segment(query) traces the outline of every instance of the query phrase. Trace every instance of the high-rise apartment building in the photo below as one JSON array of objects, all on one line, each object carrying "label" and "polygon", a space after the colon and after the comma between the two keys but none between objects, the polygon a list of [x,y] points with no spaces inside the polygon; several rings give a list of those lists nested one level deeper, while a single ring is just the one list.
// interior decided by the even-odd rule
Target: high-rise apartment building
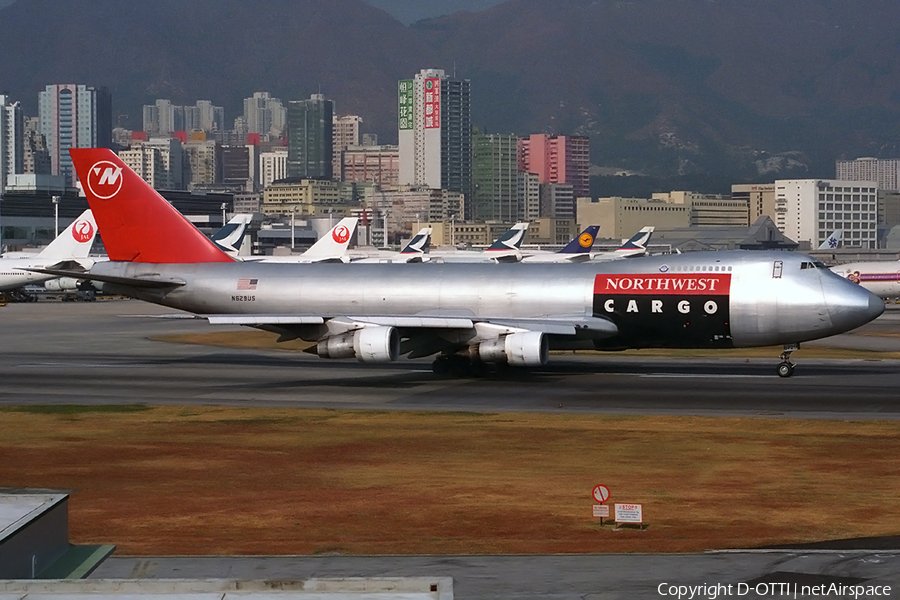
[{"label": "high-rise apartment building", "polygon": [[386,145],[382,146],[347,146],[342,153],[342,161],[340,173],[340,179],[345,182],[368,183],[384,187],[394,187],[398,186],[399,168],[399,148],[394,145]]},{"label": "high-rise apartment building", "polygon": [[287,112],[288,146],[288,176],[318,179],[331,179],[333,175],[332,167],[333,151],[333,102],[320,94],[312,94],[308,100],[289,101]]},{"label": "high-rise apartment building", "polygon": [[49,152],[47,149],[44,136],[40,132],[40,122],[38,117],[29,117],[24,119],[23,164],[23,168],[22,172],[27,174],[48,175],[51,173],[51,162]]},{"label": "high-rise apartment building", "polygon": [[243,117],[248,133],[257,133],[261,135],[277,137],[282,135],[286,124],[286,109],[280,99],[272,98],[269,92],[255,92],[251,98],[243,99]]},{"label": "high-rise apartment building", "polygon": [[539,191],[540,217],[575,220],[576,205],[573,187],[571,184],[556,183],[540,183]]},{"label": "high-rise apartment building", "polygon": [[259,184],[261,189],[267,188],[274,182],[283,179],[287,177],[287,159],[288,153],[287,149],[274,149],[273,151],[260,152],[259,163]]},{"label": "high-rise apartment building", "polygon": [[590,195],[590,146],[589,137],[557,135],[534,134],[519,141],[519,170],[537,174],[540,183],[564,183],[572,185],[575,197],[585,197]]},{"label": "high-rise apartment building", "polygon": [[68,151],[72,148],[111,147],[112,115],[111,97],[108,89],[74,84],[47,85],[45,90],[39,93],[39,108],[40,130],[44,137],[51,160],[51,174],[65,176],[71,185],[75,184],[76,176]]},{"label": "high-rise apartment building", "polygon": [[472,138],[473,153],[472,164],[472,192],[470,202],[472,219],[476,221],[495,221],[510,222],[516,220],[519,214],[519,195],[517,157],[517,137],[510,134],[475,134]]},{"label": "high-rise apartment building", "polygon": [[362,122],[362,118],[355,115],[346,115],[341,117],[333,116],[333,153],[332,166],[333,176],[337,179],[342,179],[342,154],[349,146],[360,146],[360,125]]},{"label": "high-rise apartment building", "polygon": [[118,156],[125,164],[156,190],[167,189],[167,175],[160,149],[135,143],[130,149],[119,151]]},{"label": "high-rise apartment building", "polygon": [[900,190],[900,159],[880,159],[868,157],[851,160],[836,160],[836,179],[848,181],[875,181],[879,190]]},{"label": "high-rise apartment building", "polygon": [[259,149],[257,145],[248,145],[225,146],[221,147],[221,182],[228,188],[235,191],[248,192],[256,191],[258,179],[257,168]]},{"label": "high-rise apartment building", "polygon": [[524,221],[533,222],[541,216],[540,193],[540,185],[537,174],[519,171],[517,178],[518,215],[516,221]]},{"label": "high-rise apartment building", "polygon": [[185,176],[188,189],[192,190],[196,187],[220,183],[221,167],[221,154],[220,147],[215,141],[203,140],[191,140],[183,145],[184,154]]},{"label": "high-rise apartment building", "polygon": [[149,137],[168,136],[177,131],[194,131],[215,132],[224,130],[224,107],[213,106],[209,100],[201,100],[192,106],[173,105],[169,99],[157,99],[154,105],[143,105],[143,130]]},{"label": "high-rise apartment building", "polygon": [[400,162],[399,183],[460,192],[466,196],[466,217],[470,216],[469,199],[472,183],[472,143],[470,81],[448,77],[442,69],[423,69],[411,79],[401,80],[398,84],[398,111]]},{"label": "high-rise apartment building", "polygon": [[796,241],[809,243],[812,248],[816,248],[836,229],[843,229],[842,246],[872,249],[877,248],[878,192],[876,181],[824,180],[809,179],[805,180],[776,180],[775,222],[781,232]]},{"label": "high-rise apartment building", "polygon": [[6,95],[0,94],[0,194],[5,189],[7,176],[13,174],[24,173],[24,123],[20,103],[11,101]]}]

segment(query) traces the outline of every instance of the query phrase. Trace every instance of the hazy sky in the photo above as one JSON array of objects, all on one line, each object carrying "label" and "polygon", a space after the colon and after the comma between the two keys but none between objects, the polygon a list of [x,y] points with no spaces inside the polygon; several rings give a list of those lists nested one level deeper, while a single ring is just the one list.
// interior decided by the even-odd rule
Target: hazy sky
[{"label": "hazy sky", "polygon": [[[393,15],[403,23],[408,24],[425,18],[449,14],[463,10],[478,11],[500,3],[505,0],[363,0],[368,3],[379,8]],[[0,0],[0,9],[6,6],[17,0]]]}]

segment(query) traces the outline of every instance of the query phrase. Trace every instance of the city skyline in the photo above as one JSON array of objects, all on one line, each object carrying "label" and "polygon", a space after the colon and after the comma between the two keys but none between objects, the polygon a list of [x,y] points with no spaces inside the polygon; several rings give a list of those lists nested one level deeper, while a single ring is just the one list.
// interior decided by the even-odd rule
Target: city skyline
[{"label": "city skyline", "polygon": [[35,92],[51,81],[77,81],[110,88],[121,124],[140,129],[141,107],[163,97],[183,106],[205,98],[224,108],[228,122],[240,113],[242,100],[261,89],[286,102],[321,92],[335,101],[338,114],[359,114],[366,132],[377,133],[383,143],[396,143],[395,81],[427,65],[472,82],[472,122],[484,133],[584,135],[591,138],[591,164],[608,171],[663,177],[708,173],[748,179],[764,175],[798,175],[827,172],[833,159],[872,155],[895,156],[900,148],[900,104],[894,93],[900,61],[888,42],[894,34],[888,24],[900,19],[900,5],[879,0],[790,3],[696,2],[690,1],[617,3],[608,0],[553,3],[519,0],[501,3],[476,14],[453,14],[409,26],[359,0],[248,3],[241,0],[199,0],[192,11],[171,12],[177,0],[130,4],[128,10],[106,14],[90,2],[74,15],[33,15],[26,9],[31,0],[21,0],[3,9],[0,30],[6,44],[0,62],[0,88],[21,101],[26,114],[35,114]]}]

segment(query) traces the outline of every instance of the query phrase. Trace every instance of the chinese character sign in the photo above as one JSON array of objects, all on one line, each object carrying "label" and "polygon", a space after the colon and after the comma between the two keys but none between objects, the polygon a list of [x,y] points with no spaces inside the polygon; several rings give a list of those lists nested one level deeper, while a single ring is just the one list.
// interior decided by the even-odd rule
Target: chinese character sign
[{"label": "chinese character sign", "polygon": [[436,129],[440,128],[440,78],[429,78],[424,80],[424,100],[423,105],[425,129]]},{"label": "chinese character sign", "polygon": [[405,130],[413,129],[413,96],[414,84],[413,80],[400,80],[398,88],[398,108],[399,130]]}]

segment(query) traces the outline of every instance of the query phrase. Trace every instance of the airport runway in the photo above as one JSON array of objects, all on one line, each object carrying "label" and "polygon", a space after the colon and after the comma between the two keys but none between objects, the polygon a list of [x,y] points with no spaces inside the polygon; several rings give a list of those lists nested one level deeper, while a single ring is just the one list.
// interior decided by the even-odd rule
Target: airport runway
[{"label": "airport runway", "polygon": [[[0,311],[0,378],[3,382],[2,404],[106,403],[191,404],[473,411],[517,411],[634,414],[750,415],[853,419],[900,419],[900,397],[896,394],[900,360],[805,359],[802,350],[793,355],[799,366],[791,379],[779,379],[774,373],[777,358],[657,358],[604,354],[584,356],[554,355],[546,368],[495,374],[483,379],[458,379],[433,375],[429,360],[403,360],[390,364],[362,364],[352,360],[331,361],[300,353],[221,348],[153,341],[147,338],[159,334],[222,331],[204,321],[142,317],[173,312],[137,301],[115,300],[92,303],[45,302],[9,305]],[[882,349],[900,349],[900,336],[844,335],[825,342],[831,345],[880,345]],[[871,333],[900,332],[900,311],[890,311],[868,327]]]},{"label": "airport runway", "polygon": [[[169,314],[173,311],[136,301],[115,300],[92,303],[47,302],[11,305],[0,309],[0,380],[4,381],[0,404],[106,403],[209,404],[240,406],[289,406],[395,410],[512,411],[625,414],[671,414],[858,419],[900,419],[900,397],[897,393],[900,361],[877,359],[806,359],[802,350],[793,355],[798,366],[794,377],[782,380],[773,374],[778,357],[746,359],[722,358],[657,358],[604,354],[583,356],[553,355],[547,368],[528,371],[512,371],[479,379],[458,379],[431,374],[430,360],[402,361],[390,364],[362,364],[352,360],[331,361],[300,353],[221,348],[153,341],[148,337],[168,333],[209,332],[222,330],[203,321],[150,318],[139,315]],[[863,331],[869,335],[842,335],[819,344],[900,350],[900,311],[890,310]]]},{"label": "airport runway", "polygon": [[[38,303],[0,307],[0,404],[106,403],[195,404],[391,409],[654,414],[681,414],[854,419],[900,419],[900,399],[897,394],[900,360],[814,360],[796,352],[797,375],[784,381],[773,374],[777,359],[684,359],[629,357],[612,354],[589,356],[554,355],[548,368],[475,380],[459,380],[432,375],[429,361],[403,361],[388,365],[365,365],[352,361],[327,361],[295,353],[230,349],[151,341],[150,335],[220,331],[202,321],[138,317],[172,311],[135,301],[106,301],[88,304]],[[658,585],[733,585],[732,592],[717,597],[777,597],[780,589],[765,585],[892,585],[891,598],[900,587],[900,552],[879,549],[868,551],[788,551],[670,555],[197,557],[111,557],[93,577],[271,579],[356,576],[453,576],[455,598],[530,600],[541,598],[609,600],[668,597],[675,589]],[[900,310],[893,310],[865,328],[862,334],[838,336],[822,344],[900,351]],[[893,548],[894,539],[850,545],[857,548]],[[754,588],[738,595],[741,582]]]}]

